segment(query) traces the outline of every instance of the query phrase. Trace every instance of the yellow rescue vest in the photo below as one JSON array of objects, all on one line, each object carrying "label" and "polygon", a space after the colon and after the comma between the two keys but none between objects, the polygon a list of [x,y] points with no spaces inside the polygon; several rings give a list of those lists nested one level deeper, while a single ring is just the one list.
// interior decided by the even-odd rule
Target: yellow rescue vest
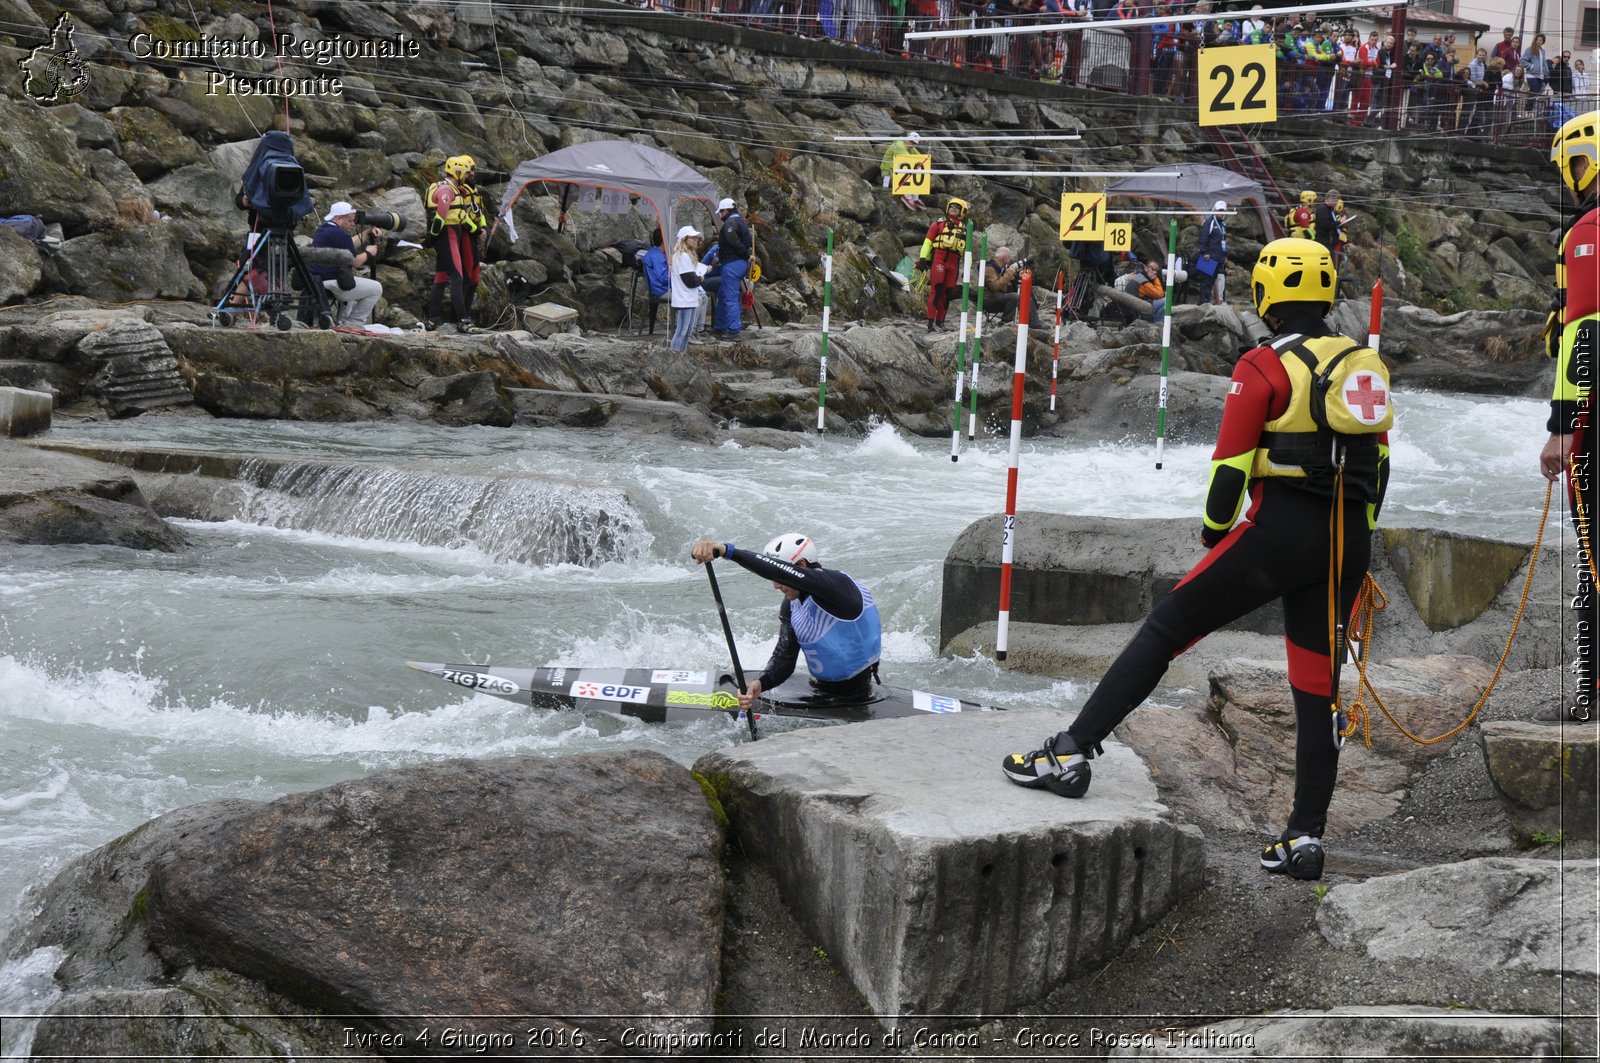
[{"label": "yellow rescue vest", "polygon": [[[446,180],[429,185],[425,201],[431,218],[430,231],[436,234],[439,228],[451,226],[463,226],[470,232],[475,233],[487,225],[487,216],[482,195],[474,185],[456,185]],[[452,185],[456,194],[449,210],[441,216],[434,207],[436,191],[447,185]]]},{"label": "yellow rescue vest", "polygon": [[1364,346],[1339,335],[1316,337],[1289,335],[1274,341],[1273,345],[1290,380],[1290,399],[1283,414],[1265,424],[1251,464],[1251,478],[1281,477],[1299,480],[1310,489],[1328,492],[1332,487],[1338,452],[1342,448],[1347,490],[1369,502],[1377,501],[1380,454],[1379,433],[1393,423],[1386,381],[1372,386],[1370,393],[1357,392],[1344,401],[1367,404],[1376,419],[1366,435],[1335,432],[1318,424],[1314,410],[1314,367],[1325,365],[1339,356],[1362,350]]}]

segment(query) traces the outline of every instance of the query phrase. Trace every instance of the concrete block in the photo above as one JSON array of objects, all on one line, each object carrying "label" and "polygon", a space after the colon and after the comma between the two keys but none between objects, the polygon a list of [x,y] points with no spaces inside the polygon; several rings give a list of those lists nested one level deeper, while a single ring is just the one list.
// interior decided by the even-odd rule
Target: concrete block
[{"label": "concrete block", "polygon": [[1145,766],[1127,747],[1108,739],[1087,797],[1076,800],[1014,786],[997,770],[1006,753],[1028,751],[1067,721],[1058,712],[1012,711],[877,721],[791,732],[704,755],[695,766],[717,791],[741,847],[769,866],[791,911],[889,1027],[900,1017],[1015,1013],[1036,1004],[1060,984],[1099,966],[1204,882],[1204,850],[1199,829],[1172,823]]},{"label": "concrete block", "polygon": [[53,406],[53,397],[47,393],[12,387],[0,387],[0,433],[13,438],[43,433],[50,429]]},{"label": "concrete block", "polygon": [[580,314],[577,310],[551,302],[545,302],[525,309],[523,314],[525,327],[535,337],[545,337],[565,330],[576,323]]},{"label": "concrete block", "polygon": [[1386,550],[1420,616],[1433,632],[1457,628],[1477,618],[1487,609],[1514,574],[1526,563],[1531,548],[1527,545],[1503,542],[1432,529],[1406,528],[1384,528],[1381,532]]}]

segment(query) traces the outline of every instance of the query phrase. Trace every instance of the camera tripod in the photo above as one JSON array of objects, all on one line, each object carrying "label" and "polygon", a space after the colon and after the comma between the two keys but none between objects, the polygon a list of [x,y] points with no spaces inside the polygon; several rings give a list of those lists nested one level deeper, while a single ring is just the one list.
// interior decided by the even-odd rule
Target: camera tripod
[{"label": "camera tripod", "polygon": [[298,317],[302,322],[326,329],[333,327],[334,319],[328,307],[327,294],[320,282],[310,274],[294,240],[292,226],[269,226],[252,245],[248,255],[228,282],[211,315],[216,324],[226,327],[232,324],[231,315],[247,313],[271,321],[280,331],[289,331],[294,324],[289,309],[298,303]]}]

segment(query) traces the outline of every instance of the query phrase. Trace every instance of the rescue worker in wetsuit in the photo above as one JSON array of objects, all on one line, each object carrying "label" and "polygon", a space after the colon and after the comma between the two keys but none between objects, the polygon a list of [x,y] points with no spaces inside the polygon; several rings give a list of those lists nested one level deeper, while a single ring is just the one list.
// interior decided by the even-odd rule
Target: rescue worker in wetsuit
[{"label": "rescue worker in wetsuit", "polygon": [[[1320,435],[1313,417],[1311,374],[1303,357],[1319,360],[1344,352],[1369,354],[1361,344],[1330,331],[1324,321],[1335,299],[1336,278],[1327,250],[1313,241],[1281,239],[1264,246],[1252,274],[1253,304],[1276,337],[1244,354],[1235,367],[1213,458],[1200,538],[1209,552],[1154,609],[1069,726],[1032,753],[1007,755],[1001,769],[1013,783],[1082,798],[1091,779],[1089,763],[1111,731],[1152,693],[1172,659],[1202,637],[1277,599],[1282,600],[1289,679],[1297,720],[1295,793],[1287,828],[1259,857],[1263,868],[1301,879],[1319,879],[1325,858],[1321,841],[1334,788],[1339,750],[1333,732],[1334,665],[1343,657],[1330,656],[1330,612],[1347,621],[1369,563],[1370,539],[1388,480],[1388,434]],[[1388,406],[1387,388],[1365,381],[1357,400],[1372,409]],[[1341,506],[1335,486],[1333,439],[1346,443]],[[1339,562],[1338,597],[1330,601],[1330,560]],[[1346,534],[1330,530],[1331,518],[1342,517]],[[1247,500],[1245,520],[1233,526]],[[1330,557],[1342,538],[1342,556]]]},{"label": "rescue worker in wetsuit", "polygon": [[1300,203],[1286,213],[1283,223],[1286,236],[1292,238],[1315,239],[1317,194],[1314,190],[1305,190],[1300,193]]},{"label": "rescue worker in wetsuit", "polygon": [[442,325],[442,303],[444,292],[449,290],[453,317],[459,333],[472,333],[471,309],[480,274],[480,258],[488,219],[481,193],[473,183],[476,177],[475,160],[467,154],[448,158],[444,165],[445,179],[428,187],[425,203],[428,215],[428,236],[435,250],[435,273],[428,306],[428,321],[435,327]]},{"label": "rescue worker in wetsuit", "polygon": [[1579,650],[1574,694],[1564,703],[1543,708],[1534,717],[1547,722],[1582,722],[1596,719],[1597,683],[1600,679],[1600,606],[1596,599],[1595,517],[1597,502],[1597,435],[1593,421],[1593,383],[1596,366],[1596,346],[1600,339],[1600,181],[1600,112],[1589,112],[1565,122],[1552,141],[1551,158],[1577,205],[1561,243],[1556,268],[1556,294],[1546,332],[1549,353],[1558,360],[1547,428],[1550,435],[1540,454],[1540,472],[1552,482],[1566,474],[1570,511],[1578,530],[1577,591],[1570,604],[1576,615],[1575,636]]},{"label": "rescue worker in wetsuit", "polygon": [[771,690],[792,676],[798,657],[803,651],[813,687],[841,701],[864,701],[871,693],[881,652],[881,620],[874,598],[866,586],[841,571],[825,569],[817,562],[818,550],[809,536],[790,532],[772,539],[760,553],[737,548],[734,544],[701,539],[690,551],[697,564],[723,557],[770,581],[783,594],[778,641],[765,667],[740,696],[740,710],[748,711],[763,690]]},{"label": "rescue worker in wetsuit", "polygon": [[962,259],[967,247],[966,226],[969,204],[963,199],[952,197],[947,204],[945,216],[931,224],[914,268],[929,272],[929,288],[927,304],[927,332],[943,331],[950,301],[960,286]]}]

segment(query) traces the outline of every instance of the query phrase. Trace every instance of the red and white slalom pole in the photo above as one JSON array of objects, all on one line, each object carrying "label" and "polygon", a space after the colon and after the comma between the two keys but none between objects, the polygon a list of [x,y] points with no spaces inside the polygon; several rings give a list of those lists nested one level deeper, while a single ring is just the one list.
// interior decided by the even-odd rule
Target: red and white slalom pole
[{"label": "red and white slalom pole", "polygon": [[1060,338],[1063,310],[1063,293],[1062,288],[1064,277],[1063,272],[1058,270],[1055,289],[1056,296],[1054,338],[1051,371],[1050,400],[1049,408],[1053,413],[1056,409]]},{"label": "red and white slalom pole", "polygon": [[1011,427],[1001,569],[1000,597],[996,643],[996,660],[1003,661],[1007,658],[1011,584],[1016,525],[1016,511],[1023,404],[1032,298],[1032,274],[1030,270],[1023,272],[1020,279],[1016,345],[1014,367]]},{"label": "red and white slalom pole", "polygon": [[1383,292],[1381,277],[1374,284],[1372,289],[1369,325],[1368,346],[1375,351],[1380,351]]}]

